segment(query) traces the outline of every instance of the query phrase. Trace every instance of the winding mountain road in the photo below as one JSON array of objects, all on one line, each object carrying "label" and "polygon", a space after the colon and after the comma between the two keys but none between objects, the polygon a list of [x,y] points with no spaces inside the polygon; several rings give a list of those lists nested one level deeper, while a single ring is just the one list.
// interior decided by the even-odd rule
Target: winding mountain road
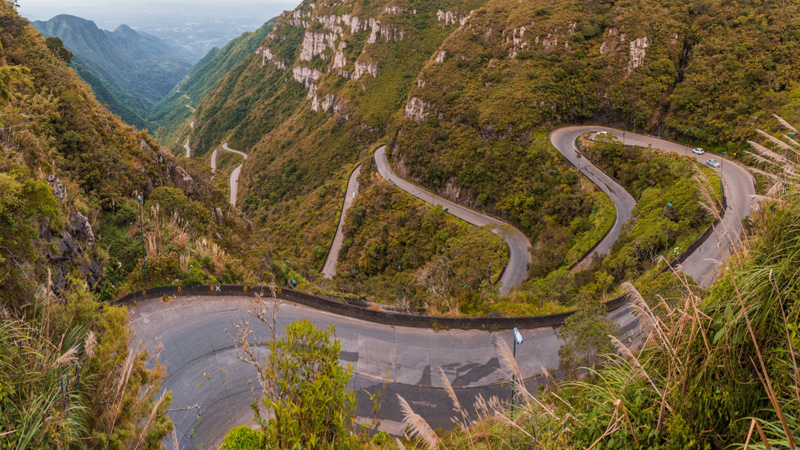
[{"label": "winding mountain road", "polygon": [[[601,257],[609,253],[620,232],[622,226],[630,217],[636,202],[623,187],[595,166],[578,152],[574,141],[583,133],[595,131],[604,131],[611,134],[627,145],[648,146],[692,158],[703,164],[709,159],[714,158],[722,162],[722,167],[716,170],[723,182],[726,205],[724,217],[719,226],[682,264],[683,272],[692,277],[701,287],[708,287],[713,283],[719,269],[727,260],[733,249],[739,242],[743,219],[751,214],[753,210],[752,197],[755,193],[754,179],[741,165],[712,154],[696,155],[689,150],[687,145],[639,134],[627,133],[617,129],[595,126],[575,126],[556,129],[550,135],[550,139],[555,148],[574,166],[604,191],[614,202],[617,213],[615,222],[607,236],[602,240],[593,253],[583,260],[581,264],[590,262],[596,256]],[[670,199],[664,199],[665,204]]]},{"label": "winding mountain road", "polygon": [[336,270],[339,254],[344,241],[343,230],[347,210],[351,207],[358,192],[359,186],[358,178],[361,172],[361,167],[359,164],[352,172],[349,178],[347,187],[336,232],[325,262],[322,271],[323,276],[328,279],[333,278],[336,274]]},{"label": "winding mountain road", "polygon": [[[222,146],[222,149],[229,152],[237,154],[243,157],[242,163],[235,167],[231,173],[229,182],[230,192],[230,196],[229,201],[231,205],[236,205],[238,190],[238,180],[244,163],[248,157],[246,153],[229,148],[226,141]],[[210,164],[213,171],[216,171],[217,167],[217,162],[218,148],[211,153]]]},{"label": "winding mountain road", "polygon": [[[453,406],[448,398],[439,374],[441,368],[454,388],[460,401],[467,411],[475,411],[472,407],[479,393],[486,398],[494,394],[507,401],[510,396],[510,388],[502,371],[494,342],[499,339],[512,346],[513,333],[509,330],[494,332],[479,330],[439,330],[381,325],[337,315],[283,301],[277,316],[277,325],[281,329],[297,319],[307,319],[319,327],[334,326],[341,345],[340,361],[352,365],[354,373],[347,387],[356,392],[359,403],[357,415],[365,419],[373,416],[369,394],[385,393],[385,399],[378,415],[382,422],[380,429],[395,435],[402,434],[402,414],[396,394],[401,394],[432,427],[452,428]],[[150,351],[162,344],[161,360],[166,366],[168,376],[162,386],[174,394],[170,414],[177,430],[180,448],[214,449],[232,426],[252,423],[253,414],[250,408],[253,398],[248,380],[256,378],[255,368],[237,359],[231,333],[236,334],[234,325],[246,318],[252,297],[219,296],[176,297],[165,305],[159,297],[143,301],[129,308],[129,326]],[[521,330],[525,342],[516,351],[519,366],[529,388],[534,392],[546,369],[551,370],[559,366],[558,350],[562,344],[552,327]],[[608,316],[623,328],[623,335],[635,335],[638,323],[627,307],[621,307]],[[257,336],[269,337],[268,326],[258,323],[254,327]],[[166,448],[171,448],[171,439],[165,439]]]},{"label": "winding mountain road", "polygon": [[190,139],[188,136],[184,145],[184,149],[186,150],[186,158],[190,158],[191,156],[191,149],[189,145]]},{"label": "winding mountain road", "polygon": [[[378,416],[383,421],[380,429],[395,434],[400,434],[402,417],[396,395],[401,394],[418,413],[434,427],[451,428],[454,412],[437,372],[442,368],[466,410],[470,411],[477,395],[497,395],[507,399],[511,391],[501,371],[494,344],[497,339],[511,343],[512,333],[477,330],[437,330],[381,325],[284,302],[277,317],[279,329],[296,319],[307,319],[318,326],[334,325],[341,344],[341,361],[353,365],[353,376],[347,388],[356,391],[359,401],[358,416],[372,417],[369,395],[384,392],[385,400]],[[231,296],[177,297],[166,304],[157,298],[130,305],[129,325],[150,351],[162,344],[162,362],[166,363],[168,376],[162,387],[173,392],[173,406],[169,413],[178,432],[180,448],[214,448],[232,426],[252,423],[251,405],[253,398],[248,379],[255,379],[255,369],[239,360],[229,332],[248,315],[252,298]],[[738,165],[726,162],[720,172],[724,181],[728,208],[720,228],[683,263],[683,270],[705,286],[714,279],[720,263],[725,261],[741,227],[740,219],[751,212],[752,178]],[[559,365],[558,351],[562,344],[552,327],[522,330],[525,342],[517,348],[517,359],[529,388],[535,390],[545,368],[552,369]],[[551,141],[582,173],[591,175],[601,189],[616,192],[619,199],[624,198],[619,185],[602,178],[593,165],[575,153],[574,139],[582,132],[604,130],[621,137],[620,131],[601,127],[567,127],[552,132]],[[438,197],[395,176],[389,168],[384,151],[381,147],[375,157],[381,175],[419,198],[445,207],[471,223],[484,225],[498,221]],[[621,326],[623,336],[635,336],[638,322],[626,304],[608,315]],[[636,143],[679,153],[686,151],[682,145],[636,134]],[[598,247],[597,254],[610,249],[613,239],[607,237]],[[624,204],[617,208],[620,225],[626,221]],[[269,336],[266,326],[259,325],[254,328],[258,336]],[[504,279],[504,287],[509,287],[523,278]],[[527,250],[524,238],[516,248]],[[212,156],[212,167],[216,169],[216,149]],[[223,149],[246,156],[223,145]],[[353,197],[349,185],[347,198]]]},{"label": "winding mountain road", "polygon": [[528,267],[531,261],[530,249],[531,245],[530,241],[521,231],[504,221],[476,211],[444,198],[437,196],[433,193],[398,177],[392,170],[386,157],[385,146],[381,146],[374,152],[374,157],[379,174],[399,188],[425,202],[441,206],[450,214],[476,226],[495,225],[492,231],[504,238],[509,248],[509,261],[499,281],[501,294],[507,294],[527,277]]}]

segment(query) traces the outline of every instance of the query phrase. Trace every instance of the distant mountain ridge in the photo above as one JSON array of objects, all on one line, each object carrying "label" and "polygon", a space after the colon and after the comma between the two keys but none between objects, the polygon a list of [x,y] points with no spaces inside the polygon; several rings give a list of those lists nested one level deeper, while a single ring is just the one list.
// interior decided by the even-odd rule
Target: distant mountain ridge
[{"label": "distant mountain ridge", "polygon": [[90,84],[99,100],[130,124],[146,129],[149,125],[148,116],[153,106],[167,95],[172,89],[191,69],[191,57],[183,49],[146,33],[139,32],[126,25],[121,25],[113,31],[101,30],[94,22],[71,15],[58,15],[47,21],[36,21],[32,24],[45,35],[59,37],[75,55],[72,65],[81,77]]},{"label": "distant mountain ridge", "polygon": [[248,57],[252,57],[256,49],[273,27],[276,19],[271,19],[254,32],[247,32],[232,40],[221,49],[215,47],[204,56],[198,63],[194,65],[185,79],[154,107],[150,116],[151,120],[167,133],[167,138],[163,141],[171,144],[173,136],[182,143],[187,132],[188,120],[194,112],[187,105],[191,107],[197,106],[205,97],[226,74],[244,62]]}]

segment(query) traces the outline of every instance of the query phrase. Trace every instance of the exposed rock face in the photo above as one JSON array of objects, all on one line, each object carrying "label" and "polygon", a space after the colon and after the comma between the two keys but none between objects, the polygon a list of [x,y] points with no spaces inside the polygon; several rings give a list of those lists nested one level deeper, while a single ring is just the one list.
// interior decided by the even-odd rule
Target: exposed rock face
[{"label": "exposed rock face", "polygon": [[437,10],[437,18],[439,22],[442,22],[442,26],[445,27],[452,25],[456,25],[463,26],[467,21],[472,11],[468,12],[461,12],[447,11]]},{"label": "exposed rock face", "polygon": [[172,177],[174,182],[176,186],[184,191],[187,195],[191,195],[193,193],[194,183],[193,179],[182,167],[178,166],[172,166]]},{"label": "exposed rock face", "polygon": [[306,32],[303,41],[299,58],[302,61],[310,61],[314,56],[319,55],[324,59],[328,59],[330,57],[324,53],[327,49],[335,50],[336,34],[334,33],[320,33]]},{"label": "exposed rock face", "polygon": [[293,70],[293,76],[295,80],[303,84],[308,87],[315,81],[319,79],[322,75],[320,71],[312,68],[299,66],[295,66]]},{"label": "exposed rock face", "polygon": [[58,196],[62,203],[66,197],[66,190],[60,180],[56,176],[51,174],[52,175],[48,175],[46,179],[52,190],[53,195]]},{"label": "exposed rock face", "polygon": [[619,44],[624,44],[626,41],[626,36],[624,33],[620,33],[619,29],[615,28],[610,28],[606,33],[606,37],[601,45],[599,50],[601,55],[605,55],[614,52],[617,48]]},{"label": "exposed rock face", "polygon": [[73,212],[69,214],[69,222],[72,236],[79,240],[86,242],[89,248],[94,248],[95,237],[90,223],[87,217],[78,212]]},{"label": "exposed rock face", "polygon": [[341,42],[338,47],[333,60],[332,69],[339,69],[345,67],[347,63],[347,60],[343,52],[346,47],[346,42]]},{"label": "exposed rock face", "polygon": [[398,6],[385,6],[383,10],[386,14],[395,14],[393,15],[404,13],[404,9]]},{"label": "exposed rock face", "polygon": [[442,50],[443,51],[439,51],[434,58],[434,60],[436,63],[440,63],[440,64],[444,62],[446,55],[446,51]]},{"label": "exposed rock face", "polygon": [[366,43],[376,43],[379,38],[386,42],[395,42],[404,39],[404,29],[399,25],[392,24],[386,25],[381,25],[380,21],[373,19],[369,19],[369,22],[372,29],[371,33]]},{"label": "exposed rock face", "polygon": [[649,46],[649,39],[645,36],[630,42],[630,59],[626,70],[630,73],[635,69],[643,65],[646,54],[646,50]]},{"label": "exposed rock face", "polygon": [[291,18],[286,22],[290,25],[304,28],[308,27],[308,23],[304,18],[310,17],[311,13],[305,13],[300,10],[296,10],[291,14]]},{"label": "exposed rock face", "polygon": [[[103,278],[102,267],[95,262],[89,260],[80,243],[75,238],[88,240],[91,236],[91,245],[94,245],[94,236],[86,218],[78,213],[72,213],[69,218],[70,222],[68,228],[62,229],[59,234],[54,234],[47,223],[40,223],[39,235],[42,240],[51,245],[44,245],[44,255],[50,265],[54,292],[60,294],[66,291],[68,277],[73,268],[79,269],[79,273],[93,291]],[[70,230],[76,230],[77,237],[70,233]]]},{"label": "exposed rock face", "polygon": [[360,79],[363,75],[367,74],[371,76],[376,79],[379,73],[379,68],[377,64],[373,62],[357,62],[355,65],[355,71],[353,75],[353,79],[356,80]]},{"label": "exposed rock face", "polygon": [[[553,33],[549,33],[546,37],[542,39],[542,45],[546,51],[550,51],[554,49],[558,44],[558,36],[551,34]],[[538,35],[537,40],[538,42]]]},{"label": "exposed rock face", "polygon": [[417,97],[412,97],[407,104],[405,108],[405,117],[414,121],[420,123],[426,120],[429,114],[426,110],[428,107],[424,101]]},{"label": "exposed rock face", "polygon": [[262,59],[261,64],[262,68],[268,62],[270,62],[278,68],[282,70],[286,70],[287,66],[284,62],[278,60],[272,53],[268,47],[264,46],[259,46],[256,50],[256,55],[261,56]]},{"label": "exposed rock face", "polygon": [[222,211],[219,207],[215,207],[213,211],[213,216],[218,223],[222,223],[224,220],[224,215]]},{"label": "exposed rock face", "polygon": [[524,38],[525,33],[527,29],[523,26],[518,28],[513,28],[510,33],[506,37],[506,42],[511,44],[510,58],[515,58],[520,50],[521,51],[528,49],[530,45]]}]

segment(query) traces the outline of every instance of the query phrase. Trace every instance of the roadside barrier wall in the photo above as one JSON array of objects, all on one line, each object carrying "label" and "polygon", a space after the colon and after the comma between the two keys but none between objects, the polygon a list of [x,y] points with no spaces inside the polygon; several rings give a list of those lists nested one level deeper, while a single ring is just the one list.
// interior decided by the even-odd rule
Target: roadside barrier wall
[{"label": "roadside barrier wall", "polygon": [[[339,315],[386,325],[439,329],[463,329],[502,330],[514,328],[531,329],[549,327],[560,327],[568,317],[575,313],[574,311],[541,316],[521,317],[440,317],[419,315],[389,311],[353,304],[364,300],[356,301],[345,299],[354,303],[347,303],[317,296],[288,288],[276,288],[275,295],[277,299],[298,304]],[[135,291],[113,302],[114,305],[122,305],[153,298],[180,296],[241,296],[254,297],[259,295],[268,298],[273,297],[269,286],[245,285],[222,285],[170,286],[149,288]],[[623,295],[604,303],[610,313],[627,303],[627,296]]]}]

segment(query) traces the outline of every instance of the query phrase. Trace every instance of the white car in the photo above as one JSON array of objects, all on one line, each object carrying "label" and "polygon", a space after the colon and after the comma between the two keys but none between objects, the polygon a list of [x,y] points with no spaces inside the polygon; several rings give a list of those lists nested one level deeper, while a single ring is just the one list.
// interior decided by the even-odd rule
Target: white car
[{"label": "white car", "polygon": [[709,159],[706,161],[706,165],[713,168],[718,168],[720,167],[720,163],[715,159]]},{"label": "white car", "polygon": [[693,148],[693,153],[700,155],[704,154],[704,150],[701,148]]}]

